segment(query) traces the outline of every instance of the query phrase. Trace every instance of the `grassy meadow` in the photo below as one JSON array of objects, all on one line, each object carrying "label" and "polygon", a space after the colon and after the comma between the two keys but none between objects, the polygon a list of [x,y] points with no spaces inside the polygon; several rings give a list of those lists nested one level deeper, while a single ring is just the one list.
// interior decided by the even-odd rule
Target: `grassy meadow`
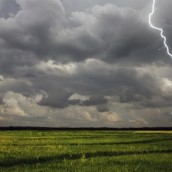
[{"label": "grassy meadow", "polygon": [[138,171],[141,172],[172,172],[172,132],[168,131],[90,131],[31,131],[0,131],[0,171],[5,172],[53,172],[51,171],[60,172],[132,172]]}]

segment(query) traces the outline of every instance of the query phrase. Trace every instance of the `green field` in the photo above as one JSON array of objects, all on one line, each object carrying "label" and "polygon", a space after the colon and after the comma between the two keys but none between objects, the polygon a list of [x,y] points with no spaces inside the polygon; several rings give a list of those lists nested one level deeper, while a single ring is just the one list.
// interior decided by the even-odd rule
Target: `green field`
[{"label": "green field", "polygon": [[5,172],[9,171],[12,172],[41,172],[46,171],[50,172],[54,171],[71,172],[132,172],[136,171],[143,172],[172,172],[172,132],[168,131],[155,131],[150,132],[144,131],[0,131],[0,171]]}]

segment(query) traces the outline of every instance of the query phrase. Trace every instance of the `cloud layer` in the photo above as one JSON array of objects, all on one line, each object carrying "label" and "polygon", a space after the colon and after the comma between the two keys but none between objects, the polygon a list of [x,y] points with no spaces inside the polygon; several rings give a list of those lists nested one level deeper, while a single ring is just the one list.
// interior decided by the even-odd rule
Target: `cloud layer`
[{"label": "cloud layer", "polygon": [[[151,8],[151,1],[141,1],[135,2],[134,0],[120,1],[104,0],[106,1],[88,0],[82,2],[78,0],[65,1],[55,0],[0,0],[0,125],[67,126],[91,126],[95,127],[106,126],[112,127],[157,126],[171,126],[172,122],[172,93],[171,60],[167,55],[158,32],[151,29],[148,23],[148,13]],[[168,38],[168,45],[172,50],[171,14],[171,9],[172,3],[168,0],[162,2],[157,0],[156,12],[153,19],[156,25],[163,27]]]}]

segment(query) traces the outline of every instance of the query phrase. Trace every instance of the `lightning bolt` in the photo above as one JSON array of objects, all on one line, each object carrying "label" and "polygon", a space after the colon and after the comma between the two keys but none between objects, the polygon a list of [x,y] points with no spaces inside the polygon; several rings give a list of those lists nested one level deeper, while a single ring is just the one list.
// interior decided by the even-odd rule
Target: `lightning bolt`
[{"label": "lightning bolt", "polygon": [[156,26],[152,24],[152,17],[155,11],[155,8],[156,0],[153,0],[152,6],[152,10],[150,14],[149,15],[149,23],[150,27],[154,29],[159,31],[161,36],[163,40],[164,46],[166,49],[168,55],[172,58],[172,54],[170,52],[169,48],[167,44],[167,39],[164,34],[164,30],[162,28],[156,27]]}]

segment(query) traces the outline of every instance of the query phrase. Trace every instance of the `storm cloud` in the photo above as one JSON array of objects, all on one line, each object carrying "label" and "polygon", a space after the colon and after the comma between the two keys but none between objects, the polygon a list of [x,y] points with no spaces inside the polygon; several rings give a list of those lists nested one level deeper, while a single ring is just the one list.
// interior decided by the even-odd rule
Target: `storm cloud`
[{"label": "storm cloud", "polygon": [[[114,127],[135,126],[171,126],[171,119],[172,93],[171,60],[163,46],[163,42],[158,31],[153,30],[148,23],[148,15],[151,9],[152,0],[124,0],[103,0],[73,0],[69,1],[65,0],[0,0],[0,117],[0,125],[68,126],[91,126],[95,127],[106,126]],[[164,28],[165,34],[168,38],[167,42],[171,51],[172,47],[171,12],[172,3],[168,0],[163,1],[157,0],[156,8],[156,12],[153,17],[153,21],[156,25]]]}]

